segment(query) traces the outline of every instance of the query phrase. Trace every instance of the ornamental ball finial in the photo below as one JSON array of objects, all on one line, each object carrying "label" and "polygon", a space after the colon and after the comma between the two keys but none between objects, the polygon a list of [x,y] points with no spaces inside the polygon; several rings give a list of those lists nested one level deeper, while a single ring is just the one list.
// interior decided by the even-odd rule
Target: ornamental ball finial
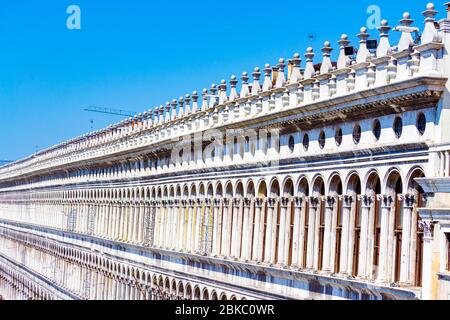
[{"label": "ornamental ball finial", "polygon": [[342,40],[347,40],[348,39],[348,35],[346,34],[342,34],[341,37]]},{"label": "ornamental ball finial", "polygon": [[382,27],[383,26],[387,26],[388,25],[388,21],[385,19],[384,18],[381,22]]},{"label": "ornamental ball finial", "polygon": [[331,45],[332,44],[328,41],[325,41],[324,44],[325,47],[330,47]]},{"label": "ornamental ball finial", "polygon": [[235,80],[238,78],[234,75],[232,75],[231,78],[231,80]]},{"label": "ornamental ball finial", "polygon": [[307,50],[308,54],[309,53],[313,52],[313,48],[312,47],[308,47]]},{"label": "ornamental ball finial", "polygon": [[221,82],[221,84],[226,84],[226,80],[222,79]]},{"label": "ornamental ball finial", "polygon": [[255,67],[254,70],[254,72],[260,72],[260,68],[259,67]]},{"label": "ornamental ball finial", "polygon": [[300,54],[299,53],[295,53],[294,56],[294,58],[297,58],[295,59],[300,58]]},{"label": "ornamental ball finial", "polygon": [[208,91],[205,87],[202,91],[202,92],[205,96],[208,92]]},{"label": "ornamental ball finial", "polygon": [[185,96],[186,99],[189,99],[190,97],[189,93],[188,95],[187,93]]},{"label": "ornamental ball finial", "polygon": [[426,8],[429,10],[434,10],[435,8],[435,7],[434,3],[431,3],[431,2],[427,4]]},{"label": "ornamental ball finial", "polygon": [[285,59],[284,61],[284,58],[280,58],[279,61],[279,63],[284,63]]},{"label": "ornamental ball finial", "polygon": [[242,75],[243,76],[245,77],[249,75],[248,74],[247,72],[243,72]]},{"label": "ornamental ball finial", "polygon": [[197,91],[193,91],[192,95],[194,96],[198,95],[198,92]]},{"label": "ornamental ball finial", "polygon": [[408,12],[404,12],[403,15],[404,20],[405,19],[409,19],[410,17],[410,13]]},{"label": "ornamental ball finial", "polygon": [[270,68],[270,64],[265,64],[265,68]]},{"label": "ornamental ball finial", "polygon": [[367,29],[364,25],[362,28],[361,26],[360,32],[362,33],[366,33],[367,31]]}]

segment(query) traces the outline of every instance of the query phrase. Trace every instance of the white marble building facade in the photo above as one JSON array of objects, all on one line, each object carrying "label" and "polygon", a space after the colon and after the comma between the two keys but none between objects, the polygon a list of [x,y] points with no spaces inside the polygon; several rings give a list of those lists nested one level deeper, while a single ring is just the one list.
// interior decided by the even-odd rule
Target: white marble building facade
[{"label": "white marble building facade", "polygon": [[[195,92],[107,128],[76,138],[0,168],[0,294],[7,299],[338,299],[414,299],[429,298],[428,268],[424,259],[424,218],[418,213],[432,193],[421,188],[415,179],[450,176],[449,77],[450,17],[438,21],[434,5],[429,4],[423,13],[425,17],[420,39],[413,39],[411,15],[406,12],[400,22],[400,41],[394,45],[389,39],[393,28],[384,20],[377,35],[369,35],[364,27],[360,31],[357,55],[345,55],[351,41],[345,34],[338,42],[338,62],[330,61],[331,42],[324,43],[320,56],[308,47],[304,63],[298,54],[288,61],[281,59],[276,65],[254,70],[250,77],[244,72],[238,91],[236,77],[203,90],[201,97]],[[377,36],[377,50],[367,49],[368,38]]]}]

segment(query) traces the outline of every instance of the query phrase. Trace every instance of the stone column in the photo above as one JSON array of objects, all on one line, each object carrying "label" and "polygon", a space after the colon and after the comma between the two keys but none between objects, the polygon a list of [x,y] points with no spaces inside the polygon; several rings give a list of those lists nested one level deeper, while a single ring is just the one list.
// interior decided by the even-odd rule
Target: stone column
[{"label": "stone column", "polygon": [[401,256],[400,279],[400,283],[405,285],[412,284],[411,271],[411,249],[412,234],[411,232],[412,228],[413,208],[415,201],[414,195],[407,194],[402,196],[403,200],[403,212],[402,237]]},{"label": "stone column", "polygon": [[217,198],[213,200],[213,211],[214,219],[213,217],[214,225],[213,223],[212,245],[212,250],[211,254],[214,258],[215,257],[220,253],[221,227],[222,221],[222,215],[220,211],[222,200]]},{"label": "stone column", "polygon": [[243,225],[242,229],[243,231],[240,252],[241,250],[240,259],[243,261],[248,261],[249,259],[249,253],[251,249],[250,230],[250,223],[251,225],[250,216],[250,210],[251,200],[247,198],[246,197],[243,201],[244,212],[243,213]]},{"label": "stone column", "polygon": [[434,227],[435,222],[430,220],[419,220],[419,227],[423,230],[424,234],[423,239],[423,247],[422,286],[422,300],[429,300],[433,299],[433,277],[435,277],[435,273],[433,271],[433,263],[434,259],[433,254]]},{"label": "stone column", "polygon": [[176,250],[180,249],[179,244],[178,238],[180,233],[181,233],[181,227],[180,229],[181,223],[181,214],[180,216],[181,211],[180,200],[176,199],[172,202],[174,202],[174,206],[173,219],[173,223],[171,235],[170,240],[171,238],[171,247],[170,245],[171,250]]},{"label": "stone column", "polygon": [[263,208],[264,204],[264,200],[260,198],[255,198],[255,223],[253,237],[253,244],[252,255],[251,259],[258,263],[262,262],[262,245],[264,234],[263,235],[264,225],[264,213]]},{"label": "stone column", "polygon": [[[330,196],[326,197],[325,218],[325,223],[323,251],[323,259],[322,270],[327,273],[331,273],[332,269],[331,268],[331,263],[334,259],[335,253],[331,250],[333,239],[335,243],[335,235],[336,229],[333,230],[332,222],[333,218],[333,213],[335,202],[335,198]],[[333,235],[334,232],[334,237]]]},{"label": "stone column", "polygon": [[278,251],[276,264],[280,266],[287,267],[287,259],[289,247],[290,227],[290,215],[291,217],[290,210],[290,199],[286,197],[282,197],[279,203],[280,205],[280,222],[278,238]]},{"label": "stone column", "polygon": [[194,248],[195,253],[200,253],[201,240],[202,214],[202,203],[203,203],[202,199],[197,199],[196,202],[196,211],[195,209],[196,214],[195,231],[194,244],[193,248]]},{"label": "stone column", "polygon": [[390,232],[389,232],[391,212],[392,203],[394,202],[392,197],[388,195],[382,195],[381,222],[380,248],[379,262],[377,282],[384,283],[389,281],[388,275],[388,271],[389,265],[388,266],[389,252],[389,242]]},{"label": "stone column", "polygon": [[372,224],[369,223],[370,219],[370,210],[373,203],[372,197],[365,195],[360,196],[361,206],[361,226],[360,249],[359,254],[358,277],[360,278],[367,279],[369,276],[369,264],[368,257],[373,254],[369,247],[369,234],[372,233],[373,234],[374,227],[372,221]]},{"label": "stone column", "polygon": [[342,226],[341,248],[340,267],[339,269],[341,274],[349,274],[349,264],[348,266],[349,258],[349,247],[351,227],[350,224],[351,216],[350,218],[351,212],[351,207],[354,200],[352,196],[345,195],[343,198]]},{"label": "stone column", "polygon": [[144,242],[144,229],[146,216],[148,213],[148,209],[146,205],[144,200],[141,200],[139,204],[139,220],[137,228],[137,242],[142,245]]},{"label": "stone column", "polygon": [[[267,211],[266,234],[265,241],[264,246],[265,244],[264,259],[264,263],[269,264],[273,261],[274,255],[272,252],[273,238],[274,220],[275,202],[277,201],[273,198],[268,198],[267,201]],[[274,251],[276,249],[274,248],[273,248]]]},{"label": "stone column", "polygon": [[205,199],[205,207],[203,232],[204,236],[204,242],[205,242],[201,249],[201,253],[204,255],[210,255],[212,250],[212,241],[213,231],[214,217],[211,212],[212,210],[212,200],[210,199]]},{"label": "stone column", "polygon": [[188,217],[188,225],[186,243],[187,241],[187,246],[186,250],[190,253],[193,252],[194,234],[194,210],[195,200],[191,199],[189,200]]},{"label": "stone column", "polygon": [[241,199],[234,198],[232,202],[233,209],[232,214],[232,225],[230,229],[231,237],[231,258],[236,259],[237,257],[237,248],[238,236],[239,215],[240,203]]},{"label": "stone column", "polygon": [[223,227],[223,233],[225,233],[225,238],[222,245],[224,246],[224,257],[230,257],[231,251],[232,226],[233,208],[233,204],[232,199],[227,199],[228,203],[226,211],[226,215],[224,221],[225,225]]},{"label": "stone column", "polygon": [[324,196],[320,196],[318,200],[319,202],[316,212],[314,230],[314,254],[313,269],[316,271],[320,270],[319,269],[319,262],[320,256],[319,258],[320,251],[319,253],[320,235],[320,226],[321,222],[320,219],[324,204]]},{"label": "stone column", "polygon": [[[292,263],[291,267],[298,268],[301,264],[299,263],[300,259],[300,248],[301,242],[300,238],[301,228],[301,214],[303,199],[300,197],[294,197],[294,218],[293,235],[293,239],[292,244],[293,242],[292,255]],[[303,227],[304,230],[304,224]]]},{"label": "stone column", "polygon": [[188,230],[188,219],[187,215],[188,207],[188,201],[186,200],[181,200],[181,213],[179,241],[179,247],[180,251],[184,251],[187,249],[186,242],[186,237]]},{"label": "stone column", "polygon": [[310,197],[309,202],[310,206],[309,207],[308,218],[307,253],[306,264],[306,268],[310,270],[314,269],[314,250],[315,246],[316,214],[318,210],[319,198],[317,197]]}]

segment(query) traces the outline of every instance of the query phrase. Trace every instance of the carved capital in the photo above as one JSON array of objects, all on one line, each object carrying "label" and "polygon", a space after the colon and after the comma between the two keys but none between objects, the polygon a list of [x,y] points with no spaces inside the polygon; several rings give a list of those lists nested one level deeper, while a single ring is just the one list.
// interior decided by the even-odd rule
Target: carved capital
[{"label": "carved capital", "polygon": [[425,238],[432,239],[434,234],[434,224],[436,223],[435,221],[427,220],[419,220],[418,223],[419,228],[423,231],[424,235]]},{"label": "carved capital", "polygon": [[256,198],[255,201],[255,206],[261,207],[264,201],[264,199],[260,198]]},{"label": "carved capital", "polygon": [[406,194],[405,196],[404,194],[404,206],[412,208],[414,206],[416,199],[414,195],[410,194]]},{"label": "carved capital", "polygon": [[274,208],[273,207],[275,206],[276,200],[275,198],[267,198],[268,207]]},{"label": "carved capital", "polygon": [[309,197],[309,202],[311,206],[311,207],[316,208],[317,208],[317,207],[319,203],[319,198],[317,197]]},{"label": "carved capital", "polygon": [[336,198],[332,196],[327,196],[326,199],[326,203],[328,208],[333,208],[336,201]]},{"label": "carved capital", "polygon": [[382,202],[382,206],[386,208],[390,208],[394,200],[392,197],[393,196],[387,195],[383,195],[381,201]]},{"label": "carved capital", "polygon": [[301,197],[294,197],[294,199],[296,207],[301,207],[303,202],[303,198]]},{"label": "carved capital", "polygon": [[250,208],[251,203],[251,199],[249,198],[244,198],[244,206],[248,208],[249,206]]},{"label": "carved capital", "polygon": [[215,199],[213,200],[214,206],[218,207],[220,205],[221,199]]},{"label": "carved capital", "polygon": [[287,207],[289,205],[290,199],[291,198],[286,197],[282,197],[280,202],[281,202],[282,207]]},{"label": "carved capital", "polygon": [[360,200],[362,205],[365,207],[370,207],[372,204],[374,200],[372,196],[365,195],[361,195],[360,197],[359,195],[359,200]]},{"label": "carved capital", "polygon": [[351,206],[354,201],[354,196],[346,195],[344,195],[343,198],[344,206],[349,207]]}]

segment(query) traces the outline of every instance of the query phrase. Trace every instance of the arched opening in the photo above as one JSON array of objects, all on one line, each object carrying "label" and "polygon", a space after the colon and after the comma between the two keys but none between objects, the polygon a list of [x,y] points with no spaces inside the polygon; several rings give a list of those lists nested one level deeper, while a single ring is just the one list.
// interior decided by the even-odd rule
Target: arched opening
[{"label": "arched opening", "polygon": [[413,285],[420,287],[422,286],[423,240],[423,230],[417,226],[420,219],[418,209],[425,206],[424,200],[424,191],[421,186],[417,183],[415,179],[425,177],[424,171],[420,168],[414,168],[409,176],[407,187],[407,201],[409,201],[407,210],[412,210],[411,214],[405,213],[412,221],[408,221],[411,229],[411,233],[412,237],[410,241],[411,245],[409,251],[411,255],[410,259],[411,265],[411,278]]},{"label": "arched opening", "polygon": [[247,184],[246,197],[249,198],[254,198],[255,196],[255,188],[254,184],[252,180],[250,180]]},{"label": "arched opening", "polygon": [[372,197],[373,201],[373,207],[369,210],[373,210],[373,221],[369,221],[369,226],[373,225],[373,230],[369,229],[369,233],[373,233],[373,243],[372,252],[368,252],[368,255],[372,254],[372,271],[369,271],[372,279],[376,279],[378,271],[380,251],[381,225],[381,199],[378,197],[381,193],[381,181],[377,172],[373,171],[369,173],[367,178],[365,191],[368,196]]},{"label": "arched opening", "polygon": [[352,235],[351,239],[353,239],[351,258],[351,270],[350,272],[352,276],[356,277],[358,272],[359,262],[360,264],[359,257],[360,247],[361,233],[362,211],[361,199],[359,196],[361,193],[361,181],[357,173],[352,173],[347,181],[347,187],[346,194],[352,196],[353,198],[351,211],[352,209],[355,214],[351,215],[350,226],[350,231]]},{"label": "arched opening", "polygon": [[262,199],[265,199],[267,196],[267,186],[265,181],[264,180],[260,182],[258,190],[258,197]]},{"label": "arched opening", "polygon": [[201,296],[201,292],[199,287],[197,285],[194,290],[194,300],[200,300]]},{"label": "arched opening", "polygon": [[204,289],[202,297],[202,300],[207,301],[209,300],[209,293],[207,289]]},{"label": "arched opening", "polygon": [[[325,209],[326,205],[324,197],[325,193],[325,184],[322,176],[317,176],[313,183],[313,195],[318,198],[318,204],[316,216],[316,223],[319,227],[318,250],[319,251],[314,253],[318,255],[318,267],[317,265],[318,270],[322,270],[323,266],[323,253],[324,241],[325,219]],[[317,215],[318,212],[318,217]]]},{"label": "arched opening", "polygon": [[[401,256],[403,232],[403,200],[399,196],[403,191],[403,184],[401,176],[399,172],[394,169],[389,174],[387,178],[386,187],[386,194],[392,197],[393,207],[391,205],[391,210],[395,210],[389,214],[394,214],[394,238],[393,249],[391,244],[389,248],[388,254],[392,254],[393,258],[394,273],[392,278],[393,282],[397,282],[400,280]],[[391,231],[392,229],[388,230]]]},{"label": "arched opening", "polygon": [[218,296],[216,292],[217,291],[212,291],[211,296],[211,300],[218,300]]}]

